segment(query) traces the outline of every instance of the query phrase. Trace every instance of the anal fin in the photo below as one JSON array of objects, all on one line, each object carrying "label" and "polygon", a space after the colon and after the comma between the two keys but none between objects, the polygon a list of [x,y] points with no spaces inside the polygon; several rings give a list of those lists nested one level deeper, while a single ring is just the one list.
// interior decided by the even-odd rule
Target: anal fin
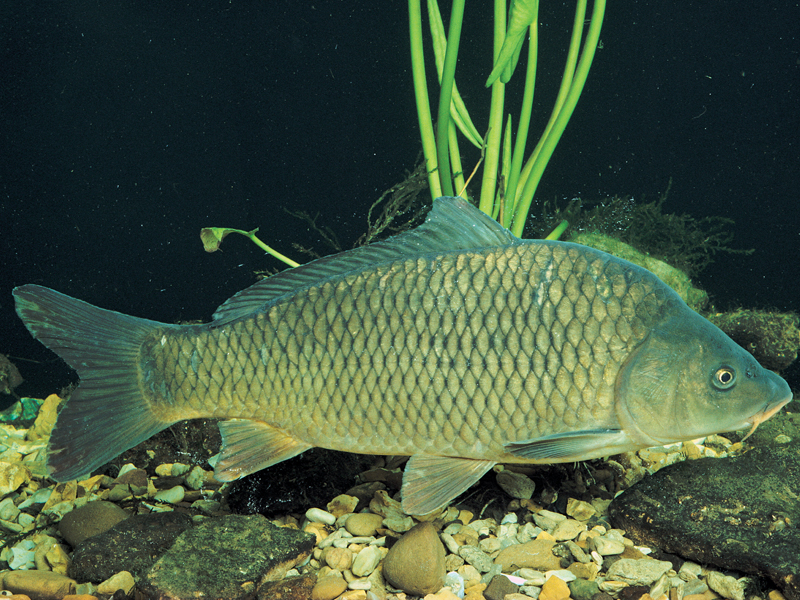
[{"label": "anal fin", "polygon": [[219,427],[222,438],[222,450],[215,466],[215,478],[220,481],[231,481],[263,469],[293,457],[311,448],[309,444],[303,443],[262,421],[241,419],[230,419],[219,423]]},{"label": "anal fin", "polygon": [[404,471],[402,490],[402,510],[408,514],[419,515],[436,510],[463,492],[477,481],[496,464],[494,461],[423,455],[414,455],[409,460]]}]

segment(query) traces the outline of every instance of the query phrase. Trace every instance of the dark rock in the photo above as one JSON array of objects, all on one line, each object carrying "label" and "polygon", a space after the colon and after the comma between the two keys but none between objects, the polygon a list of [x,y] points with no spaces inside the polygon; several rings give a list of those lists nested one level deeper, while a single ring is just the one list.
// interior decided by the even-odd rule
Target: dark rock
[{"label": "dark rock", "polygon": [[507,594],[519,593],[519,586],[508,579],[505,575],[497,574],[492,579],[489,584],[483,592],[484,597],[488,600],[503,600]]},{"label": "dark rock", "polygon": [[262,514],[268,517],[294,512],[304,512],[309,506],[325,506],[330,499],[351,488],[356,481],[356,476],[370,467],[374,460],[371,456],[339,452],[318,448],[313,448],[298,456],[247,476],[233,483],[227,497],[228,504],[232,511],[241,514]]},{"label": "dark rock", "polygon": [[139,590],[148,598],[155,600],[174,600],[203,598],[224,598],[228,600],[241,600],[257,598],[259,583],[280,580],[288,570],[309,556],[314,547],[315,537],[305,532],[273,526],[264,516],[227,515],[223,517],[210,519],[180,535],[171,548],[159,558],[139,584]]},{"label": "dark rock", "polygon": [[599,592],[599,586],[596,582],[583,579],[577,579],[567,584],[570,590],[570,596],[575,600],[592,600]]},{"label": "dark rock", "polygon": [[94,501],[73,510],[65,515],[58,525],[59,532],[73,548],[92,536],[105,532],[115,525],[129,517],[128,513],[113,503],[105,501]]},{"label": "dark rock", "polygon": [[651,545],[699,563],[767,577],[790,599],[800,599],[800,537],[796,531],[800,518],[800,445],[796,443],[756,448],[737,458],[693,460],[671,465],[644,479],[616,498],[608,509],[614,526],[627,530],[627,535],[639,544]]},{"label": "dark rock", "polygon": [[644,586],[638,586],[634,585],[622,589],[619,594],[619,600],[638,600],[645,594],[649,592],[649,588]]},{"label": "dark rock", "polygon": [[186,529],[191,526],[191,518],[183,513],[165,512],[133,516],[119,523],[107,531],[89,538],[77,546],[73,554],[70,576],[79,581],[98,583],[103,581],[120,571],[127,570],[138,580],[174,542],[177,537]]},{"label": "dark rock", "polygon": [[258,591],[258,600],[307,600],[311,597],[311,593],[316,581],[316,576],[312,574],[308,574],[302,576],[289,578],[263,584]]}]

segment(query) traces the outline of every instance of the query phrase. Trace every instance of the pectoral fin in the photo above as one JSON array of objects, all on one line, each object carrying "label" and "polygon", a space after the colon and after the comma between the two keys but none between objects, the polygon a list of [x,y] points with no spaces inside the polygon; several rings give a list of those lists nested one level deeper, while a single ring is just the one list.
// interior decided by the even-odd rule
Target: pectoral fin
[{"label": "pectoral fin", "polygon": [[422,455],[414,455],[409,460],[404,471],[402,490],[402,510],[408,514],[419,515],[428,513],[441,507],[475,483],[496,463],[493,461]]},{"label": "pectoral fin", "polygon": [[555,434],[534,439],[506,444],[505,449],[510,453],[531,460],[546,462],[568,462],[585,460],[619,453],[638,448],[623,430],[615,429],[595,429]]},{"label": "pectoral fin", "polygon": [[232,481],[298,455],[312,447],[261,421],[240,419],[231,419],[218,423],[222,437],[222,450],[215,466],[215,478],[221,481]]}]

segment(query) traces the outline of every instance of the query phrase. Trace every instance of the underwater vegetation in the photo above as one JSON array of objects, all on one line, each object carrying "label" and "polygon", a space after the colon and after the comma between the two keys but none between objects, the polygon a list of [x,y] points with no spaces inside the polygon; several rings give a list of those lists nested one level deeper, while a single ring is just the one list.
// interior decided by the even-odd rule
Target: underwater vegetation
[{"label": "underwater vegetation", "polygon": [[561,207],[557,201],[543,203],[541,214],[537,217],[529,219],[526,230],[527,237],[543,237],[563,220],[569,221],[569,227],[562,238],[568,241],[579,232],[601,233],[619,240],[682,271],[691,277],[700,273],[713,262],[715,253],[751,254],[754,249],[737,249],[731,245],[734,236],[730,228],[734,221],[728,217],[714,216],[697,218],[687,214],[665,213],[664,206],[669,191],[669,187],[657,200],[647,202],[634,200],[631,196],[617,196],[597,201],[574,198]]}]

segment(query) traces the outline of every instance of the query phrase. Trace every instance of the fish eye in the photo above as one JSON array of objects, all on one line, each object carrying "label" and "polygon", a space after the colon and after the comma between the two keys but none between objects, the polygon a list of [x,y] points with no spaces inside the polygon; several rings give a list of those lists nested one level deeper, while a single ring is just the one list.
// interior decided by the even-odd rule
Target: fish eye
[{"label": "fish eye", "polygon": [[720,366],[715,372],[712,378],[712,383],[717,389],[724,390],[730,389],[735,384],[736,378],[736,373],[734,369],[728,366]]}]

